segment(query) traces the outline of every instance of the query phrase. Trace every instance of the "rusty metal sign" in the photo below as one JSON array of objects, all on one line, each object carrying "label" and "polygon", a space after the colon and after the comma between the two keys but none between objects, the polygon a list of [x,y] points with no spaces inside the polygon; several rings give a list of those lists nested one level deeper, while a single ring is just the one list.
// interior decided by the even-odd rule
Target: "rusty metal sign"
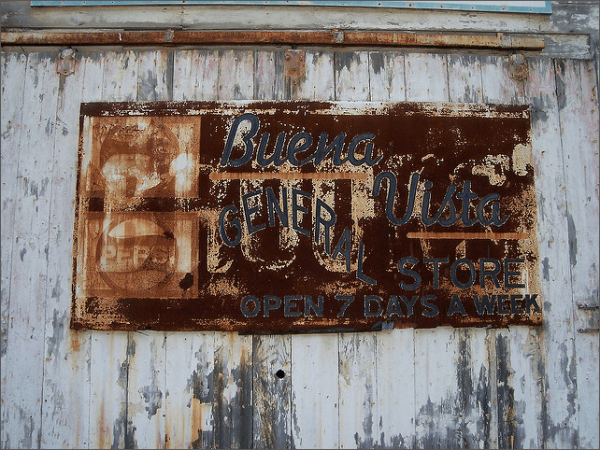
[{"label": "rusty metal sign", "polygon": [[75,243],[72,327],[100,329],[217,330],[263,333],[389,329],[395,327],[479,326],[534,325],[542,321],[536,229],[536,205],[528,107],[491,105],[269,102],[181,103],[95,103],[82,105]]}]

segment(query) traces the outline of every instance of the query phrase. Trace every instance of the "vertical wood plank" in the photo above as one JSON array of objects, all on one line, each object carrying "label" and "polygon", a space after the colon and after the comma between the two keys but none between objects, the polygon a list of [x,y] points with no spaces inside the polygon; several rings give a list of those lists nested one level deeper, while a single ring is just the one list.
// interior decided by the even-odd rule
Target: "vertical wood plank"
[{"label": "vertical wood plank", "polygon": [[[252,361],[253,443],[254,448],[293,448],[292,434],[291,397],[292,376],[291,365],[292,358],[291,335],[255,335],[252,339]],[[255,100],[284,100],[288,94],[283,74],[284,51],[279,50],[269,51],[260,51],[255,52]]]},{"label": "vertical wood plank", "polygon": [[[373,443],[373,447],[390,448],[414,448],[415,431],[414,350],[414,329],[410,329],[395,329],[376,333],[377,384],[376,389],[376,408],[377,440]],[[406,100],[405,79],[405,62],[403,54],[394,52],[369,52],[370,70],[370,95],[372,101],[395,102]]]},{"label": "vertical wood plank", "polygon": [[136,448],[165,448],[165,416],[164,412],[165,380],[165,358],[166,338],[164,333],[158,332],[145,332],[139,331],[130,333],[129,340],[129,363],[127,381],[127,439]]},{"label": "vertical wood plank", "polygon": [[215,448],[251,448],[253,439],[252,434],[253,419],[252,402],[252,338],[248,336],[242,336],[233,332],[218,332],[215,336],[214,377],[214,394],[213,407]]},{"label": "vertical wood plank", "polygon": [[1,253],[2,271],[1,297],[2,313],[0,346],[2,358],[6,354],[8,342],[8,315],[10,300],[10,292],[15,206],[17,194],[16,188],[17,184],[18,154],[16,150],[23,129],[22,122],[25,74],[27,65],[27,55],[14,52],[8,53],[1,53],[2,65],[1,107],[2,131],[0,136],[2,148],[1,163],[1,194],[2,202]]},{"label": "vertical wood plank", "polygon": [[474,55],[448,55],[448,74],[449,100],[454,103],[482,103],[483,97],[480,58]]},{"label": "vertical wood plank", "polygon": [[[98,425],[90,427],[90,439],[89,444],[91,448],[103,448],[107,446],[125,447],[134,445],[134,440],[128,429],[128,392],[129,360],[136,348],[130,341],[130,332],[92,332],[91,369],[90,423]],[[137,94],[137,73],[138,65],[135,52],[105,52],[101,54],[103,75],[102,80],[102,88],[99,93],[101,101],[134,101]]]},{"label": "vertical wood plank", "polygon": [[285,100],[286,96],[285,81],[283,75],[284,69],[283,65],[284,57],[284,51],[280,50],[257,50],[255,53],[255,86],[254,99],[259,100]]},{"label": "vertical wood plank", "polygon": [[218,98],[221,100],[247,100],[253,98],[254,88],[254,80],[253,76],[254,70],[254,55],[252,51],[246,50],[221,50],[219,53],[218,87],[217,85]]},{"label": "vertical wood plank", "polygon": [[[490,417],[495,413],[488,408],[490,386],[489,371],[488,330],[484,328],[456,329],[456,336],[458,343],[458,350],[456,364],[456,374],[458,406],[457,414],[458,420],[456,433],[460,443],[467,448],[484,448],[490,445]],[[449,100],[454,103],[482,103],[483,96],[480,58],[474,55],[448,55],[448,76]],[[470,242],[464,244],[465,257],[469,257]]]},{"label": "vertical wood plank", "polygon": [[[497,446],[502,447],[510,446],[519,447],[542,447],[543,431],[541,417],[543,413],[543,384],[540,373],[543,364],[539,328],[520,326],[514,326],[504,330],[489,330],[489,346],[494,346],[490,350],[490,378],[496,387],[491,389],[492,398],[497,398],[497,422],[491,423],[491,431],[497,430]],[[487,56],[481,58],[482,72],[482,87],[484,101],[489,103],[510,104],[527,104],[525,81],[512,70],[510,58]]]},{"label": "vertical wood plank", "polygon": [[[215,390],[214,395],[213,414],[215,422],[214,433],[216,447],[237,448],[249,448],[253,442],[252,431],[253,422],[252,401],[252,338],[231,332],[219,332],[215,334],[214,379]],[[219,52],[219,67],[218,96],[219,100],[245,100],[254,98],[254,52],[246,50],[224,50]]]},{"label": "vertical wood plank", "polygon": [[25,75],[21,140],[15,149],[18,153],[15,212],[10,294],[11,298],[8,312],[9,332],[13,337],[2,361],[6,378],[2,379],[3,403],[11,407],[3,411],[6,444],[15,448],[39,447],[41,443],[41,418],[43,394],[43,378],[47,276],[47,268],[50,203],[50,188],[52,161],[52,143],[54,138],[59,81],[55,68],[55,55],[41,53],[29,54]]},{"label": "vertical wood plank", "polygon": [[291,336],[284,336],[270,335],[270,336],[253,336],[252,364],[253,376],[253,414],[254,418],[253,439],[253,448],[293,448],[292,433],[291,399],[292,375],[291,352]]},{"label": "vertical wood plank", "polygon": [[[377,340],[374,333],[340,333],[339,338],[339,442],[340,448],[372,448],[376,439],[377,417]],[[370,87],[369,52],[341,51],[334,53],[336,90],[336,101],[370,101]]]},{"label": "vertical wood plank", "polygon": [[165,397],[166,448],[210,448],[214,446],[212,405],[214,400],[214,332],[201,333],[177,332],[168,334],[166,344],[166,367],[167,377]]},{"label": "vertical wood plank", "polygon": [[[165,448],[165,423],[164,404],[166,376],[165,363],[166,337],[165,332],[139,331],[129,333],[130,347],[135,353],[130,354],[127,393],[128,409],[127,425],[129,438],[138,448]],[[137,63],[137,86],[136,101],[165,101],[170,100],[171,83],[168,76],[170,69],[169,51],[143,51],[136,55]]]},{"label": "vertical wood plank", "polygon": [[338,383],[338,334],[331,334],[311,335],[307,334],[292,336],[293,353],[292,358],[292,368],[293,380],[292,387],[293,409],[293,436],[295,448],[339,448]]},{"label": "vertical wood plank", "polygon": [[[92,331],[78,331],[70,330],[70,350],[72,351],[73,363],[81,371],[85,366],[86,380],[86,384],[81,388],[86,390],[84,398],[87,400],[87,406],[80,408],[85,411],[82,416],[87,417],[88,423],[87,427],[81,430],[82,435],[80,439],[87,443],[88,449],[91,445],[91,440],[94,433],[92,428],[93,402],[91,396],[93,395],[92,384],[92,350],[93,336],[98,334],[98,332]],[[82,101],[87,102],[99,101],[102,99],[104,70],[104,59],[101,53],[92,52],[85,55],[84,77],[84,81],[82,89]],[[71,246],[70,253],[72,258],[73,249]],[[93,419],[98,419],[97,414]],[[79,124],[77,124],[77,130],[79,130]],[[71,260],[70,265],[74,262]]]},{"label": "vertical wood plank", "polygon": [[371,101],[394,102],[406,101],[405,82],[405,62],[404,55],[397,52],[387,51],[385,52],[373,51],[369,53],[369,61],[370,67],[369,80],[370,97]]},{"label": "vertical wood plank", "polygon": [[456,376],[459,353],[459,342],[457,330],[445,328],[415,330],[415,390],[417,411],[416,426],[417,446],[421,448],[460,448],[464,446],[460,434],[460,419],[457,415],[457,406],[460,402]]},{"label": "vertical wood plank", "polygon": [[572,280],[575,338],[577,399],[574,406],[577,417],[579,442],[574,443],[582,448],[596,448],[599,442],[598,423],[598,401],[599,389],[597,377],[598,365],[598,254],[597,250],[599,222],[598,189],[599,180],[598,165],[598,102],[595,72],[591,61],[566,60],[558,62],[556,70],[558,101],[567,199],[566,207],[569,260]]},{"label": "vertical wood plank", "polygon": [[93,72],[92,79],[99,71],[91,65],[86,69],[87,57],[77,58],[74,74],[60,77],[58,107],[56,112],[57,132],[54,139],[52,179],[51,183],[50,226],[48,261],[48,284],[47,289],[45,365],[44,370],[44,400],[42,410],[42,446],[50,448],[87,447],[89,432],[89,389],[90,375],[88,365],[91,333],[87,331],[75,331],[70,329],[71,285],[72,279],[70,268],[73,263],[73,227],[74,223],[80,104],[84,99],[83,94],[87,71]]},{"label": "vertical wood plank", "polygon": [[425,53],[421,54],[407,54],[405,61],[406,87],[406,96],[408,101],[415,102],[448,101],[448,87],[446,58],[442,55],[428,54]]},{"label": "vertical wood plank", "polygon": [[[449,406],[457,402],[457,382],[454,377],[459,351],[458,340],[453,329],[448,327],[442,327],[430,330],[415,330],[415,370],[414,374],[416,418],[416,445],[427,448],[461,447],[460,437],[455,433],[458,427],[455,411]],[[426,54],[408,54],[405,59],[406,81],[406,93],[408,101],[428,101],[447,102],[449,98],[447,60],[444,55]]]},{"label": "vertical wood plank", "polygon": [[340,51],[334,53],[335,83],[335,99],[338,101],[368,101],[370,96],[369,85],[369,56],[368,52],[354,51]]},{"label": "vertical wood plank", "polygon": [[413,329],[396,329],[377,332],[377,414],[376,421],[379,440],[373,443],[373,448],[415,448],[415,386],[414,382],[415,362],[415,342]]},{"label": "vertical wood plank", "polygon": [[339,441],[340,448],[373,448],[379,437],[377,433],[377,424],[378,410],[376,401],[379,387],[377,376],[377,340],[374,333],[366,332],[362,333],[340,333],[339,344]]},{"label": "vertical wood plank", "polygon": [[290,100],[305,100],[332,101],[335,97],[335,79],[333,70],[334,60],[333,54],[329,52],[317,51],[306,51],[305,58],[306,74],[304,78],[299,80],[299,84],[291,90]]},{"label": "vertical wood plank", "polygon": [[173,84],[173,98],[180,101],[193,100],[199,101],[204,100],[208,101],[217,99],[217,92],[219,68],[219,55],[218,51],[181,50],[174,53]]},{"label": "vertical wood plank", "polygon": [[[215,375],[214,371],[215,332],[191,333],[168,333],[167,339],[166,362],[165,408],[166,421],[165,426],[166,448],[212,448],[215,444],[213,406],[215,398]],[[173,52],[173,101],[217,101],[218,94],[217,89],[219,56],[217,51],[201,50],[184,50]]]},{"label": "vertical wood plank", "polygon": [[[338,380],[338,335],[334,334],[292,335],[292,417],[293,447],[298,448],[339,448]],[[335,99],[334,55],[330,52],[306,51],[306,75],[291,92],[291,100],[311,100],[326,101]]]},{"label": "vertical wood plank", "polygon": [[538,213],[538,234],[544,317],[542,348],[545,355],[545,363],[542,367],[544,380],[544,445],[553,448],[570,448],[576,446],[576,437],[574,432],[573,413],[568,406],[568,399],[575,397],[575,386],[573,377],[569,376],[569,369],[575,362],[573,341],[574,337],[573,308],[569,265],[564,255],[568,248],[565,185],[562,151],[560,143],[560,125],[556,92],[556,76],[552,60],[536,58],[529,61],[528,94],[531,104],[532,138]]},{"label": "vertical wood plank", "polygon": [[2,64],[1,109],[2,131],[0,136],[2,149],[1,162],[1,170],[2,226],[0,227],[1,239],[1,336],[0,347],[1,363],[0,367],[1,375],[2,398],[1,433],[0,441],[3,448],[9,448],[12,444],[10,439],[12,432],[9,428],[8,410],[5,406],[10,405],[5,397],[9,377],[8,350],[12,344],[10,330],[10,314],[12,271],[12,264],[14,241],[14,229],[15,211],[17,199],[18,161],[19,153],[17,149],[23,130],[22,116],[23,111],[27,62],[27,54],[3,53],[1,54]]}]

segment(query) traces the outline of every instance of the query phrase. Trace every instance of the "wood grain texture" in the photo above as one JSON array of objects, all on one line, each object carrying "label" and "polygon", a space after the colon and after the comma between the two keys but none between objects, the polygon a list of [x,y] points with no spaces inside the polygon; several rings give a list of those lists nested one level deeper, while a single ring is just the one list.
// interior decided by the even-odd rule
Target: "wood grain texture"
[{"label": "wood grain texture", "polygon": [[[135,355],[136,348],[135,341],[128,332],[93,332],[92,337],[90,363],[90,423],[98,425],[90,428],[89,447],[121,446],[122,447],[135,445],[135,431],[128,427],[128,410],[129,404],[128,389],[129,367],[130,358]],[[134,101],[137,95],[137,74],[138,64],[137,55],[131,51],[125,52],[108,52],[100,54],[102,72],[103,70],[100,98],[110,101]]]},{"label": "wood grain texture", "polygon": [[569,250],[569,263],[571,275],[575,333],[574,338],[576,359],[570,372],[576,385],[577,395],[574,404],[580,434],[574,444],[586,448],[591,448],[599,442],[598,431],[598,383],[593,379],[598,367],[598,253],[590,250],[597,247],[599,223],[598,204],[598,104],[597,89],[594,85],[594,70],[589,62],[567,60],[556,63],[556,80],[562,151],[567,199],[565,211],[567,222],[567,234]]},{"label": "wood grain texture", "polygon": [[[292,365],[292,337],[288,335],[269,335],[265,336],[255,335],[252,339],[252,368],[253,372],[252,393],[253,415],[253,448],[293,448],[292,427],[292,384],[293,380]],[[284,50],[255,51],[255,89],[254,94],[256,100],[283,100],[290,97],[290,80],[284,78]],[[290,185],[291,181],[281,181],[282,184]]]},{"label": "wood grain texture", "polygon": [[[53,144],[56,128],[56,112],[59,84],[59,80],[55,70],[53,55],[46,52],[28,56],[24,83],[23,98],[22,135],[15,149],[18,153],[16,178],[12,182],[16,184],[16,191],[10,292],[11,298],[8,311],[9,331],[15,338],[13,345],[9,344],[2,362],[8,371],[2,381],[3,403],[12,405],[7,409],[3,409],[4,426],[13,431],[5,434],[3,445],[21,448],[41,445],[41,413],[44,355],[47,276],[47,256],[49,249],[50,188]],[[20,386],[31,386],[27,390]]]},{"label": "wood grain texture", "polygon": [[[459,339],[456,331],[449,328],[444,327],[431,330],[415,330],[414,378],[415,400],[415,437],[417,446],[429,448],[463,447],[462,437],[458,432],[460,425],[456,410],[452,406],[460,403],[458,398],[459,393],[458,380],[455,376],[448,376],[456,373],[459,353]],[[406,95],[408,101],[449,102],[448,64],[446,55],[418,54],[408,54],[405,59]]]},{"label": "wood grain texture", "polygon": [[[166,448],[209,448],[215,446],[215,413],[214,406],[216,399],[215,383],[218,379],[218,374],[215,370],[215,354],[216,336],[213,331],[203,333],[169,333],[167,339],[167,350],[166,359],[167,365],[166,426]],[[187,50],[173,52],[173,99],[177,101],[188,100],[213,101],[218,99],[219,65],[218,51],[209,50]]]},{"label": "wood grain texture", "polygon": [[[392,51],[337,52],[319,49],[306,50],[306,75],[294,86],[283,75],[283,49],[184,49],[91,52],[78,55],[75,74],[64,77],[55,73],[56,54],[2,52],[2,448],[62,447],[231,448],[446,448],[451,447],[598,448],[598,334],[577,332],[592,323],[593,313],[577,305],[597,306],[598,152],[598,116],[595,72],[590,62],[528,57],[525,78],[518,78],[509,56],[403,53]],[[376,332],[262,336],[241,336],[235,333],[85,332],[69,330],[73,219],[80,102],[168,100],[258,100],[442,101],[456,103],[525,104],[531,106],[533,155],[538,211],[538,238],[544,314],[543,327],[475,328],[399,329]],[[468,255],[470,242],[459,249]]]},{"label": "wood grain texture", "polygon": [[[2,226],[0,230],[1,236],[1,262],[2,266],[1,281],[1,339],[0,344],[1,364],[0,368],[1,374],[2,402],[4,406],[5,399],[4,394],[9,386],[8,382],[12,377],[10,373],[11,369],[9,351],[11,345],[20,345],[17,339],[11,335],[11,302],[17,302],[11,294],[12,289],[12,270],[15,238],[14,233],[14,225],[16,217],[16,204],[21,189],[17,190],[17,177],[19,152],[15,150],[20,146],[24,123],[22,119],[27,65],[27,55],[15,53],[2,54],[2,79],[1,96],[2,112],[1,144],[2,148],[1,169]],[[0,441],[3,447],[16,444],[11,442],[11,430],[10,423],[15,423],[9,416],[8,410],[2,408],[2,424]]]},{"label": "wood grain texture", "polygon": [[71,290],[72,277],[65,269],[73,262],[73,220],[75,212],[73,193],[76,189],[79,104],[84,100],[84,84],[93,80],[86,77],[86,73],[94,78],[99,71],[90,61],[90,68],[85,70],[89,59],[85,57],[76,60],[75,74],[60,77],[56,115],[57,132],[54,141],[51,188],[49,249],[48,254],[48,280],[45,296],[47,300],[45,319],[46,335],[42,416],[42,448],[86,447],[89,434],[89,387],[90,374],[88,364],[91,332],[73,332],[70,328]]},{"label": "wood grain texture", "polygon": [[[372,446],[376,448],[411,448],[415,446],[415,386],[414,382],[415,364],[415,330],[409,328],[375,332],[376,344],[376,364],[375,405],[372,414],[375,423],[372,439]],[[369,89],[371,101],[397,102],[406,101],[405,54],[398,52],[378,52],[370,51],[369,56]]]},{"label": "wood grain texture", "polygon": [[[483,448],[487,446],[492,447],[495,441],[492,437],[490,424],[493,420],[494,412],[489,404],[494,402],[496,387],[491,384],[490,369],[489,336],[494,333],[484,328],[473,328],[462,330],[454,330],[457,341],[456,369],[457,393],[457,432],[458,443],[466,447]],[[450,102],[479,104],[483,102],[482,68],[481,58],[474,55],[448,55],[448,89]],[[467,257],[472,246],[477,246],[478,242],[471,242],[467,233],[462,244]]]},{"label": "wood grain texture", "polygon": [[[139,448],[164,448],[166,432],[164,406],[167,389],[166,380],[166,333],[150,331],[129,333],[129,347],[135,351],[129,358],[127,390],[127,426],[131,441]],[[131,64],[137,64],[133,71],[137,77],[136,82],[136,101],[167,101],[171,99],[172,80],[169,79],[171,61],[169,51],[143,51],[135,53],[135,59]]]}]

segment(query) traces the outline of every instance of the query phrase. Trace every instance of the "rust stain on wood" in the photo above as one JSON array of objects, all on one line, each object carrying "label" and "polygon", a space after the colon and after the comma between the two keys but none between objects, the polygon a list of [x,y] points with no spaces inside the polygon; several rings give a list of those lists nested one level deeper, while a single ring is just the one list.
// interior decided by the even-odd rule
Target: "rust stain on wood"
[{"label": "rust stain on wood", "polygon": [[542,321],[536,234],[537,223],[528,107],[514,106],[419,104],[262,102],[182,103],[95,103],[82,105],[72,328],[191,330],[213,329],[260,333],[388,329],[392,327],[480,326],[535,325]]}]

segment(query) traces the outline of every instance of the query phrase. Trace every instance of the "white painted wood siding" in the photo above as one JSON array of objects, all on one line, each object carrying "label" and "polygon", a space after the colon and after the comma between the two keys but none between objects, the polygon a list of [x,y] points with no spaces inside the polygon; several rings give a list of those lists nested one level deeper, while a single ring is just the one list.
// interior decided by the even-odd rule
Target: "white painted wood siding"
[{"label": "white painted wood siding", "polygon": [[[284,50],[266,47],[259,49],[177,49],[79,52],[74,75],[56,74],[57,52],[2,52],[2,448],[261,448],[454,448],[598,448],[598,332],[586,332],[592,312],[579,306],[598,306],[598,107],[596,79],[592,61],[528,57],[526,79],[514,80],[509,56],[499,56],[314,49],[306,51],[306,77],[295,86],[283,77]],[[224,100],[232,99],[395,101],[521,104],[530,105],[539,224],[538,233],[545,324],[541,327],[410,329],[363,333],[251,336],[220,332],[120,332],[74,331],[69,328],[73,255],[72,250],[79,113],[81,101]]]}]

